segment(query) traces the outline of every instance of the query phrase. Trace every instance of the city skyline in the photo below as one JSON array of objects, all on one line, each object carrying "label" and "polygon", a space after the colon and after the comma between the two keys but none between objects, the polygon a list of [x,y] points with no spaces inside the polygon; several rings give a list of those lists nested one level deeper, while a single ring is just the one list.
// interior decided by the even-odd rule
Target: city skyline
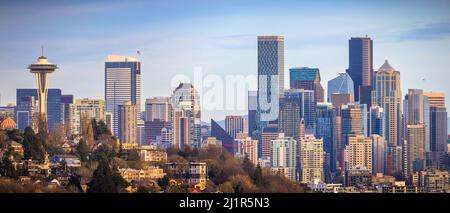
[{"label": "city skyline", "polygon": [[[281,35],[285,37],[285,74],[291,67],[316,67],[320,69],[322,79],[321,83],[326,91],[326,82],[348,69],[348,40],[352,37],[361,37],[368,35],[373,41],[373,67],[375,71],[387,58],[397,69],[402,71],[401,86],[402,95],[406,94],[409,88],[422,89],[427,92],[434,91],[450,94],[450,86],[445,81],[443,67],[450,67],[446,58],[450,53],[450,17],[445,10],[449,5],[445,0],[431,4],[416,0],[407,8],[401,8],[402,2],[359,3],[343,2],[335,5],[334,10],[324,6],[331,3],[288,2],[278,5],[272,2],[233,2],[218,1],[214,4],[203,4],[199,1],[192,4],[180,2],[176,5],[156,2],[119,3],[108,5],[102,2],[54,3],[44,2],[40,4],[0,3],[0,28],[10,32],[0,36],[0,44],[5,47],[0,50],[0,58],[4,59],[0,65],[0,73],[4,76],[16,76],[0,85],[2,104],[15,103],[15,88],[35,88],[34,78],[26,72],[26,65],[33,61],[40,51],[40,46],[45,45],[47,56],[60,67],[59,72],[52,74],[50,88],[59,88],[66,94],[73,94],[75,99],[89,98],[98,99],[104,97],[103,88],[104,60],[108,54],[115,54],[135,56],[138,49],[143,55],[138,58],[142,63],[142,86],[141,103],[146,98],[171,95],[170,80],[176,74],[193,75],[194,67],[201,66],[205,74],[216,74],[223,77],[228,74],[256,75],[257,70],[256,35]],[[246,114],[247,110],[229,111],[202,110],[202,122],[211,119],[222,120],[228,114]],[[121,9],[126,11],[122,20],[108,13]],[[357,20],[348,15],[336,14],[339,10],[347,11],[354,9]],[[369,7],[376,11],[382,9],[389,15],[375,16],[376,12],[367,11],[364,7]],[[256,18],[270,12],[271,19],[262,21]],[[11,12],[18,8],[26,13],[20,17]],[[71,8],[70,13],[62,15],[58,10]],[[288,87],[289,75],[285,75],[284,88]],[[156,72],[161,79],[155,82],[152,78]],[[6,16],[16,18],[13,26]],[[173,10],[169,19],[163,12]],[[321,17],[303,19],[317,13]],[[118,33],[115,23],[123,26]],[[183,6],[194,10],[183,12]],[[154,12],[139,13],[146,9]],[[401,11],[398,16],[392,11]],[[95,21],[87,23],[92,17]],[[301,9],[302,13],[293,13]],[[179,34],[171,29],[183,32]],[[149,22],[152,27],[145,27]]]}]

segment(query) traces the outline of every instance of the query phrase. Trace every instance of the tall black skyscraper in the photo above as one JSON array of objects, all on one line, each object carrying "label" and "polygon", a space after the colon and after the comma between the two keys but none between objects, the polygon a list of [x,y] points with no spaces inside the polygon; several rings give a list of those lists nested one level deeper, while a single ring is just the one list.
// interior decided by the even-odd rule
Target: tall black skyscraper
[{"label": "tall black skyscraper", "polygon": [[354,89],[355,101],[360,101],[361,104],[367,104],[370,108],[372,84],[373,72],[373,43],[370,37],[354,37],[349,40],[349,66],[347,72],[353,80],[354,84]]},{"label": "tall black skyscraper", "polygon": [[430,147],[432,155],[432,166],[439,169],[445,169],[447,162],[446,158],[447,148],[447,139],[446,137],[448,133],[447,130],[447,111],[445,107],[432,106],[430,109],[430,134],[431,138],[430,143]]}]

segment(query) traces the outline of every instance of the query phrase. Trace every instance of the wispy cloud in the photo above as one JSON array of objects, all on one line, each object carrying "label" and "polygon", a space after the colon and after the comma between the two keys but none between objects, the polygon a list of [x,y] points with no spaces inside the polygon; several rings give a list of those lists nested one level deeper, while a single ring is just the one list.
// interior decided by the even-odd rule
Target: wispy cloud
[{"label": "wispy cloud", "polygon": [[450,36],[450,20],[446,20],[444,21],[443,21],[432,23],[427,24],[417,25],[410,29],[402,32],[397,36],[401,39],[410,40],[433,40],[446,38]]}]

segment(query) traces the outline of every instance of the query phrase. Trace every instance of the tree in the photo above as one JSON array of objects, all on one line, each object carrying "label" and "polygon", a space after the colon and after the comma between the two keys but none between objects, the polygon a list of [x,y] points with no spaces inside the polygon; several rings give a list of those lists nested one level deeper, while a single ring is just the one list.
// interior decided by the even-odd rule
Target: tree
[{"label": "tree", "polygon": [[253,178],[253,182],[258,186],[262,185],[264,181],[263,180],[262,170],[259,164],[258,164],[254,172]]},{"label": "tree", "polygon": [[4,176],[12,178],[17,178],[17,175],[16,170],[10,159],[6,156],[2,159],[2,161],[0,165],[0,176]]},{"label": "tree", "polygon": [[249,176],[253,176],[255,168],[253,163],[250,160],[247,154],[246,153],[242,163],[242,167],[243,169]]},{"label": "tree", "polygon": [[86,143],[89,147],[92,147],[94,144],[94,133],[92,123],[90,119],[88,114],[84,113],[81,117],[81,134]]},{"label": "tree", "polygon": [[149,193],[149,192],[144,186],[140,185],[139,186],[136,192],[137,193]]},{"label": "tree", "polygon": [[95,160],[105,159],[109,159],[115,156],[114,155],[114,154],[110,147],[102,143],[102,145],[98,146],[96,150],[93,152],[92,159]]},{"label": "tree", "polygon": [[85,139],[81,139],[78,144],[77,149],[76,147],[77,154],[82,162],[84,162],[88,161],[89,152],[89,148],[86,144],[84,140]]},{"label": "tree", "polygon": [[23,142],[24,152],[24,157],[28,159],[43,160],[45,157],[45,153],[46,153],[42,140],[35,134],[34,130],[30,127],[26,127],[24,131],[24,138]]},{"label": "tree", "polygon": [[95,119],[92,121],[94,132],[94,136],[97,141],[101,135],[106,135],[111,137],[112,135],[111,131],[108,128],[106,124],[103,120],[98,121],[98,123]]},{"label": "tree", "polygon": [[114,181],[113,172],[112,174],[111,168],[110,168],[106,159],[101,159],[97,168],[94,172],[92,180],[89,182],[88,187],[88,192],[91,193],[116,193],[118,192],[118,188]]},{"label": "tree", "polygon": [[139,154],[137,150],[130,150],[129,149],[128,154],[127,160],[130,161],[139,161],[140,159],[140,158]]},{"label": "tree", "polygon": [[76,174],[72,174],[69,179],[68,184],[66,188],[67,189],[72,189],[74,191],[81,193],[83,192],[83,190],[81,186],[80,176]]},{"label": "tree", "polygon": [[243,193],[244,191],[242,184],[242,182],[238,182],[234,189],[234,193]]},{"label": "tree", "polygon": [[157,183],[164,191],[166,188],[169,184],[169,178],[167,175],[162,178],[158,179]]},{"label": "tree", "polygon": [[113,171],[113,179],[114,183],[116,186],[118,190],[128,187],[130,184],[122,177],[118,171],[118,170],[115,166],[112,171]]}]

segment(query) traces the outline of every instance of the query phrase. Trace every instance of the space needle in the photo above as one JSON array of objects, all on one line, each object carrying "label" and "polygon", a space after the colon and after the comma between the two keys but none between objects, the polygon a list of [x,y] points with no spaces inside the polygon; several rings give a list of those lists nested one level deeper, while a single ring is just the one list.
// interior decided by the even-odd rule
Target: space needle
[{"label": "space needle", "polygon": [[44,56],[43,46],[42,49],[42,53],[40,57],[38,57],[37,62],[28,66],[29,71],[34,74],[36,79],[38,96],[39,102],[39,114],[45,123],[45,125],[49,125],[47,123],[47,107],[48,85],[48,77],[47,75],[54,72],[58,68],[56,64],[53,64],[48,61],[47,57]]}]

